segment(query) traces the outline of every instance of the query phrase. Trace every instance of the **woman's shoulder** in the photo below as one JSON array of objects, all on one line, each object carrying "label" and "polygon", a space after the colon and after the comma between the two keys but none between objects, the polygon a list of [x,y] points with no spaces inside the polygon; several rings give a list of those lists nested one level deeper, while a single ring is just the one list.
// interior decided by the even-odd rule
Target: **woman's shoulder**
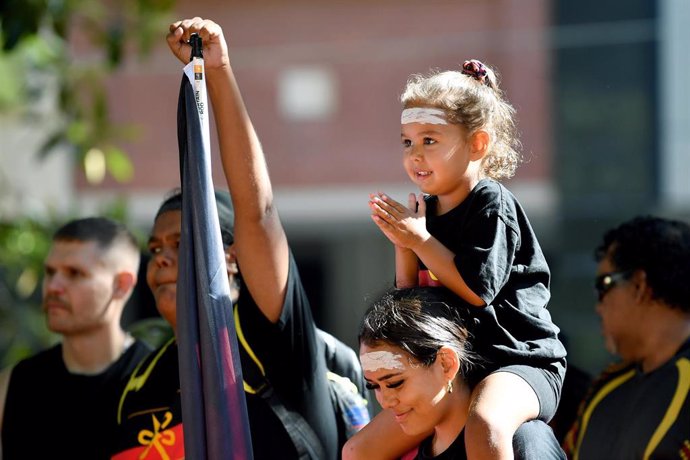
[{"label": "woman's shoulder", "polygon": [[178,353],[177,344],[175,337],[171,337],[164,343],[154,350],[144,355],[132,373],[132,378],[140,378],[145,377],[145,380],[151,379],[152,373],[157,379],[159,375],[167,375],[178,371]]}]

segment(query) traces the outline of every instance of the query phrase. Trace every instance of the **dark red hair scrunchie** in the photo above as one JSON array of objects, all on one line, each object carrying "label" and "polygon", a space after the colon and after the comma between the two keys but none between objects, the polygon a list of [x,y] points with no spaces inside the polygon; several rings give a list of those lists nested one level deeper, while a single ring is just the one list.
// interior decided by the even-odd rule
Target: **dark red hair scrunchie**
[{"label": "dark red hair scrunchie", "polygon": [[473,59],[471,60],[466,60],[463,64],[462,69],[462,73],[471,77],[483,84],[487,84],[487,77],[488,73],[486,68],[484,64],[478,60]]}]

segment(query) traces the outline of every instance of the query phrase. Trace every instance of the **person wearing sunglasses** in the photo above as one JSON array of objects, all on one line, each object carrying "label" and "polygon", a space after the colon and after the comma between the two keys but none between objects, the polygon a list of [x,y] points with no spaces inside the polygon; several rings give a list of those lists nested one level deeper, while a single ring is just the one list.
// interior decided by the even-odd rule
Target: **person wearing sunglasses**
[{"label": "person wearing sunglasses", "polygon": [[607,350],[621,358],[621,362],[611,366],[598,378],[581,407],[579,417],[566,438],[565,445],[571,459],[618,458],[622,459],[661,458],[690,458],[690,225],[684,222],[654,217],[636,217],[605,233],[602,243],[595,252],[598,265],[594,286],[597,296],[596,310],[600,317]]}]

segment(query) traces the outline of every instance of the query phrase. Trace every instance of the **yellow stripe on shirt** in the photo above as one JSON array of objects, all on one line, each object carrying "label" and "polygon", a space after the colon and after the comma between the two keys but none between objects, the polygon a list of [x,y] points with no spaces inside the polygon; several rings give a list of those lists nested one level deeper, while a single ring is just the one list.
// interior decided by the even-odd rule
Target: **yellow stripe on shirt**
[{"label": "yellow stripe on shirt", "polygon": [[644,453],[643,459],[649,459],[651,455],[676,420],[690,389],[690,361],[686,358],[681,358],[675,363],[678,370],[678,384],[671,402],[661,422],[655,431]]},{"label": "yellow stripe on shirt", "polygon": [[[255,354],[244,336],[241,325],[238,308],[235,304],[234,311],[234,319],[236,330],[238,340],[243,347],[247,353],[257,366],[261,374],[265,377],[266,374],[263,366],[261,362]],[[244,391],[253,394],[257,394],[259,390],[254,388],[245,381],[247,380],[243,380]]]},{"label": "yellow stripe on shirt", "polygon": [[583,415],[581,427],[574,452],[573,460],[579,460],[579,452],[584,435],[586,431],[589,420],[595,407],[612,391],[616,388],[621,385],[634,376],[636,370],[633,369],[617,377],[605,385],[592,400]]}]

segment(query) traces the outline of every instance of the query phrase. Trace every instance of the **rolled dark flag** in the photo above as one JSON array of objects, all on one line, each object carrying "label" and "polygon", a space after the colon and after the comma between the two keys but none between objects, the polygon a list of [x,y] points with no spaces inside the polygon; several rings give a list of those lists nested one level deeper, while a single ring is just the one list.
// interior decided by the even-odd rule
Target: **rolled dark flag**
[{"label": "rolled dark flag", "polygon": [[177,286],[177,327],[183,424],[186,458],[192,460],[253,459],[240,360],[234,324],[227,272],[211,173],[209,122],[203,61],[201,54],[201,38],[193,36],[191,42],[193,49],[192,60],[184,69],[178,101],[178,136],[182,193],[182,224],[179,253],[179,270]]}]

